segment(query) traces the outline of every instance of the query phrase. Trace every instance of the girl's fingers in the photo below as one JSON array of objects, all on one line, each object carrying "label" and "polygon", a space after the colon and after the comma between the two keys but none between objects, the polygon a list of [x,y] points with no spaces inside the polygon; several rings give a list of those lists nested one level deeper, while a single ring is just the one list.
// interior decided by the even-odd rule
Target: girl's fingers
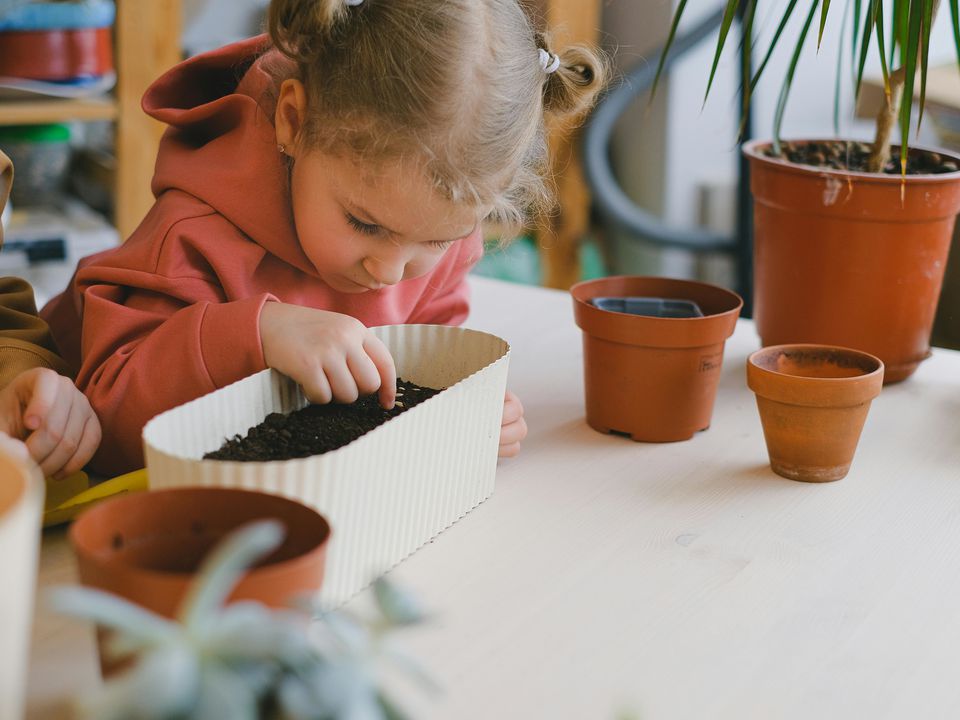
[{"label": "girl's fingers", "polygon": [[332,401],[333,395],[328,381],[323,369],[318,367],[307,377],[300,380],[301,387],[307,400],[313,403],[320,404],[327,404]]},{"label": "girl's fingers", "polygon": [[518,442],[507,445],[501,445],[499,449],[499,457],[506,458],[514,457],[519,454],[521,448],[519,442]]},{"label": "girl's fingers", "polygon": [[[37,412],[36,408],[45,408],[45,414],[41,416],[40,426],[29,435],[26,442],[32,456],[45,472],[50,463],[46,461],[57,449],[66,436],[73,400],[79,392],[68,379],[55,376],[52,383],[45,377],[39,377],[34,386],[34,396],[28,404],[25,419],[28,425],[32,417],[31,412]],[[79,442],[79,435],[72,440]],[[59,462],[61,466],[65,459]]]},{"label": "girl's fingers", "polygon": [[356,382],[348,366],[345,358],[339,358],[334,363],[323,366],[334,400],[341,403],[352,403],[358,399],[359,393]]},{"label": "girl's fingers", "polygon": [[23,418],[25,428],[31,432],[39,429],[57,402],[61,388],[61,380],[66,380],[53,371],[45,368],[41,368],[24,374],[18,380],[18,389],[24,409]]},{"label": "girl's fingers", "polygon": [[98,448],[101,438],[101,429],[95,414],[91,411],[87,416],[82,432],[81,438],[76,451],[59,472],[60,477],[65,477],[82,469],[92,457]]},{"label": "girl's fingers", "polygon": [[372,360],[362,348],[358,348],[347,354],[347,362],[348,368],[356,384],[360,395],[371,395],[381,387],[381,380],[379,372]]},{"label": "girl's fingers", "polygon": [[517,421],[523,416],[524,410],[522,405],[516,395],[508,391],[505,397],[503,414],[502,419],[502,425],[506,425]]},{"label": "girl's fingers", "polygon": [[75,395],[67,398],[68,410],[68,416],[61,432],[51,436],[59,438],[52,450],[42,461],[37,460],[43,472],[46,477],[52,477],[62,469],[74,455],[79,447],[82,439],[85,424],[88,416],[85,411],[86,399]]},{"label": "girl's fingers", "polygon": [[380,380],[379,391],[379,398],[381,406],[387,409],[393,408],[396,397],[397,374],[394,361],[389,351],[380,339],[369,333],[363,344],[363,349],[378,371]]},{"label": "girl's fingers", "polygon": [[501,427],[500,442],[501,446],[520,442],[527,436],[527,426],[524,419],[520,418],[519,420]]}]

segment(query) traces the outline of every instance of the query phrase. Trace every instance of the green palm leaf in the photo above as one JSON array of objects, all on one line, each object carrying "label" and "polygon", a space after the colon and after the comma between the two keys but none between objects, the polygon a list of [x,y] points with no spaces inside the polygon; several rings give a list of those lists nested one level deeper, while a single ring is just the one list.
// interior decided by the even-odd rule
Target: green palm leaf
[{"label": "green palm leaf", "polygon": [[714,80],[716,72],[729,30],[735,18],[737,8],[739,4],[740,0],[728,0],[722,20],[716,49],[704,98],[704,104],[705,104]]},{"label": "green palm leaf", "polygon": [[798,0],[791,0],[785,10],[780,23],[773,37],[763,60],[754,75],[751,85],[751,91],[754,89],[757,83],[772,55],[785,28],[791,17]]},{"label": "green palm leaf", "polygon": [[875,19],[878,47],[884,84],[884,91],[889,99],[891,90],[889,77],[890,73],[886,58],[886,54],[884,32],[884,20],[883,15],[882,0],[875,0],[876,4]]},{"label": "green palm leaf", "polygon": [[855,100],[859,100],[864,70],[874,27],[876,24],[876,18],[877,8],[880,6],[881,0],[870,0],[870,5],[864,19],[864,24],[859,53],[859,59],[855,76]]},{"label": "green palm leaf", "polygon": [[894,20],[891,27],[890,67],[894,67],[896,50],[899,49],[900,55],[900,64],[904,62],[906,49],[909,23],[909,14],[910,0],[893,0],[893,16]]},{"label": "green palm leaf", "polygon": [[863,4],[862,0],[854,0],[853,8],[852,29],[853,34],[851,48],[851,67],[855,69],[857,66],[857,55],[861,18],[863,8]]},{"label": "green palm leaf", "polygon": [[679,24],[687,2],[687,0],[680,0],[676,11],[674,15],[666,43],[661,53],[657,70],[649,97],[651,102],[655,96],[658,85],[665,63],[666,59],[673,44]]},{"label": "green palm leaf", "polygon": [[821,11],[821,18],[820,22],[817,46],[818,51],[819,51],[821,44],[827,17],[831,1],[832,0],[823,0]]},{"label": "green palm leaf", "polygon": [[843,20],[841,26],[840,40],[837,57],[837,65],[835,77],[833,116],[834,135],[840,135],[840,108],[841,86],[844,49],[844,42],[845,32],[851,9],[849,0],[848,1],[844,10]]},{"label": "green palm leaf", "polygon": [[924,0],[911,0],[909,11],[909,21],[906,51],[904,58],[905,80],[900,112],[901,146],[900,150],[901,174],[905,176],[908,151],[909,129],[912,107],[912,101],[915,82],[915,77],[921,33]]},{"label": "green palm leaf", "polygon": [[781,146],[780,139],[783,116],[795,72],[803,46],[814,18],[820,0],[813,0],[805,22],[795,47],[777,103],[774,120],[773,147],[776,154],[781,154]]},{"label": "green palm leaf", "polygon": [[748,4],[743,20],[744,28],[742,33],[743,51],[741,55],[741,81],[743,85],[743,104],[741,112],[741,122],[738,136],[742,138],[752,96],[753,86],[751,75],[751,66],[753,51],[753,27],[758,0],[747,0]]},{"label": "green palm leaf", "polygon": [[[922,120],[925,103],[926,86],[929,57],[929,45],[931,28],[933,21],[933,10],[934,0],[923,0],[922,13],[922,38],[920,51],[921,79],[921,85],[918,120],[917,130],[918,134]],[[909,100],[911,96],[906,96],[905,101]]]},{"label": "green palm leaf", "polygon": [[958,69],[960,69],[960,7],[958,7],[960,0],[950,0],[950,9],[954,42],[958,60]]}]

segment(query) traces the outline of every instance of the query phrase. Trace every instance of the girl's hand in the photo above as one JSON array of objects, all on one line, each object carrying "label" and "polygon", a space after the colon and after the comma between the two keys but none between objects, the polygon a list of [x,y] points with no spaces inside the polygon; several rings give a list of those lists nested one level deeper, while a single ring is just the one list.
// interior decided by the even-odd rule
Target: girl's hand
[{"label": "girl's hand", "polygon": [[266,364],[288,376],[301,385],[306,396],[311,402],[325,404],[330,402],[353,403],[361,395],[369,395],[378,391],[380,404],[387,409],[393,408],[396,392],[396,371],[392,357],[384,344],[359,321],[347,315],[276,302],[268,302],[262,308],[260,318],[260,336]]},{"label": "girl's hand", "polygon": [[507,391],[505,396],[500,439],[499,457],[514,457],[520,452],[520,442],[527,436],[527,426],[523,416],[524,410],[520,401],[514,393]]},{"label": "girl's hand", "polygon": [[99,445],[101,434],[100,424],[87,399],[74,385],[71,380],[45,368],[35,368],[21,373],[0,392],[0,431],[16,439],[23,440],[31,456],[47,477],[61,478],[80,470],[91,458]]}]

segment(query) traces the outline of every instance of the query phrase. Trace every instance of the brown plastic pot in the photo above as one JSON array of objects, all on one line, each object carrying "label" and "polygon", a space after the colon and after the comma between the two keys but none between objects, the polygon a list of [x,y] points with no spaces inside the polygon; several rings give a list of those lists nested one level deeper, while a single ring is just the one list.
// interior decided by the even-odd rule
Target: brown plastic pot
[{"label": "brown plastic pot", "polygon": [[322,585],[330,526],[315,510],[290,499],[260,492],[216,487],[189,487],[128,494],[107,500],[82,514],[71,527],[69,537],[77,557],[81,582],[120,596],[164,616],[173,618],[204,557],[227,534],[250,522],[271,518],[281,521],[287,532],[282,545],[243,577],[231,595],[230,600],[255,600],[272,607],[286,607],[299,597],[315,593]]},{"label": "brown plastic pot", "polygon": [[871,402],[880,393],[883,382],[884,365],[877,357],[857,350],[819,345],[796,344],[767,347],[754,353],[747,360],[747,384],[755,393],[771,466],[778,475],[803,482],[827,482],[841,479],[848,473]]},{"label": "brown plastic pot", "polygon": [[[588,425],[601,432],[626,434],[635,441],[654,442],[682,441],[709,427],[721,369],[725,341],[733,333],[742,303],[741,298],[731,291],[704,283],[666,278],[618,276],[582,282],[572,287],[575,321],[583,332],[586,414]],[[691,300],[699,305],[705,317],[681,318],[648,317],[602,310],[589,303],[594,297],[633,296]]]},{"label": "brown plastic pot", "polygon": [[754,206],[754,315],[762,344],[811,343],[851,347],[876,355],[886,365],[886,383],[898,382],[909,377],[929,354],[929,342],[956,215],[960,210],[960,172],[905,177],[843,171],[798,165],[764,155],[770,143],[755,141],[745,145],[743,151],[749,159]]}]

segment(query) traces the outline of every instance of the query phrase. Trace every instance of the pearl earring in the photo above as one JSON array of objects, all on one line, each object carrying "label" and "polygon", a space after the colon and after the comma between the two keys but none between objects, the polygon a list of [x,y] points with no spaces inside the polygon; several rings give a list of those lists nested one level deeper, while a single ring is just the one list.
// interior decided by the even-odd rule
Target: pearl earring
[{"label": "pearl earring", "polygon": [[278,143],[277,147],[278,151],[282,154],[286,154],[286,149],[284,144],[280,143]]}]

